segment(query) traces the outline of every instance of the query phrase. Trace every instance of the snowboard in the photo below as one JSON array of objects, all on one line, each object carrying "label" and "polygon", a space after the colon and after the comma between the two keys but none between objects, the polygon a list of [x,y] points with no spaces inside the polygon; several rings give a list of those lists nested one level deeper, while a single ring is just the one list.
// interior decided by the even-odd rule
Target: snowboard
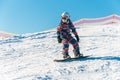
[{"label": "snowboard", "polygon": [[69,61],[80,60],[88,57],[90,56],[82,56],[77,58],[73,57],[68,59],[55,59],[54,62],[64,62]]}]

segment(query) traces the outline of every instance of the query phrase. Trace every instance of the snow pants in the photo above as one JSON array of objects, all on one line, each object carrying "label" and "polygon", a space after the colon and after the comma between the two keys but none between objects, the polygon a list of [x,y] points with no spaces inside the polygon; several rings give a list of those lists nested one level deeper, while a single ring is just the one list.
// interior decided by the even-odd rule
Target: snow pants
[{"label": "snow pants", "polygon": [[69,44],[73,44],[72,45],[74,49],[77,53],[80,53],[78,42],[71,36],[71,37],[67,39],[63,39],[62,41],[63,45],[63,52],[61,53],[66,54],[68,54],[69,46]]}]

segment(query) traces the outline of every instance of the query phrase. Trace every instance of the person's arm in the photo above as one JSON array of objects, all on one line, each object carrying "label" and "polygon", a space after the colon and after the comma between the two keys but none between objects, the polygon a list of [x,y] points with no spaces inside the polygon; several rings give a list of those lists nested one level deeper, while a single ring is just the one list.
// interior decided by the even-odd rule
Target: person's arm
[{"label": "person's arm", "polygon": [[78,42],[79,42],[79,37],[77,32],[76,29],[72,23],[71,21],[71,28],[72,32],[75,36]]},{"label": "person's arm", "polygon": [[62,29],[61,26],[58,26],[57,29],[57,36],[60,36],[60,33]]},{"label": "person's arm", "polygon": [[57,29],[57,37],[58,43],[61,43],[62,41],[61,36],[60,38],[61,33],[60,33],[62,29],[61,26],[58,26]]}]

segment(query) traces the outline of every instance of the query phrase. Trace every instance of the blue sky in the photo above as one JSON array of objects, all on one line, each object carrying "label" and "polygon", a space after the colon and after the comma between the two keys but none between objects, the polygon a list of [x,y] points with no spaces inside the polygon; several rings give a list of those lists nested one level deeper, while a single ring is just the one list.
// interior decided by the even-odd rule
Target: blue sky
[{"label": "blue sky", "polygon": [[78,20],[82,18],[95,18],[107,16],[112,14],[116,14],[120,15],[120,0],[0,0],[0,30],[9,32],[19,34],[30,33],[39,32],[45,30],[46,30],[57,27],[58,23],[59,24],[61,16],[61,13],[65,11],[69,12],[71,16],[71,20],[74,21]]}]

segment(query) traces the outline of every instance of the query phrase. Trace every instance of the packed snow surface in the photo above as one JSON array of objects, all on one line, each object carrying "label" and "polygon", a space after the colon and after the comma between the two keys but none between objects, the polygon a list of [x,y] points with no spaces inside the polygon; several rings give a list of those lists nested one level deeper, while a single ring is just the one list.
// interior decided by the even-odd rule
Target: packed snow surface
[{"label": "packed snow surface", "polygon": [[[79,45],[80,45],[81,52],[85,55],[91,55],[90,57],[85,59],[73,61],[59,62],[55,62],[52,60],[57,59],[61,59],[62,57],[62,53],[61,55],[63,45],[58,43],[56,37],[57,37],[56,33],[56,29],[48,30],[48,31],[25,34],[18,36],[11,37],[3,40],[0,40],[0,80],[120,80],[120,25],[118,24],[114,24],[112,25],[108,25],[88,26],[77,26],[77,31],[79,35],[80,39]],[[73,57],[74,57],[72,50],[73,49],[71,45],[70,46],[69,54]]]}]

